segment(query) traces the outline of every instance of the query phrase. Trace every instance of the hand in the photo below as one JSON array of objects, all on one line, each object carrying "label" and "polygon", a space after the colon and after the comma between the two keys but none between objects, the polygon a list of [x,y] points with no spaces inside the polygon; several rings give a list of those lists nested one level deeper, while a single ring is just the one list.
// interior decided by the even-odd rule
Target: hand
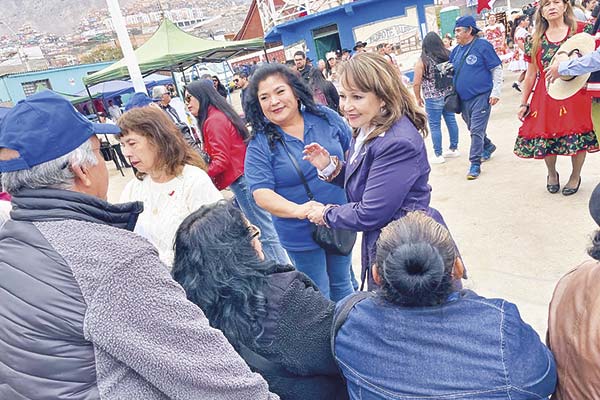
[{"label": "hand", "polygon": [[524,106],[520,106],[518,111],[517,116],[519,119],[519,120],[523,121],[527,115],[527,114],[529,111],[529,107]]},{"label": "hand", "polygon": [[305,146],[303,153],[304,154],[303,159],[308,161],[319,170],[323,170],[329,165],[331,161],[329,152],[327,150],[317,143],[312,143]]},{"label": "hand", "polygon": [[295,213],[295,217],[302,220],[307,218],[314,208],[323,207],[323,204],[320,203],[312,200],[302,204],[298,204]]},{"label": "hand", "polygon": [[560,74],[558,73],[559,63],[555,62],[544,70],[544,71],[546,75],[546,79],[547,83],[551,83],[553,82],[560,77]]},{"label": "hand", "polygon": [[489,104],[493,106],[497,104],[499,100],[499,98],[495,97],[490,97],[489,100]]},{"label": "hand", "polygon": [[325,206],[321,205],[320,206],[316,206],[311,209],[307,217],[310,221],[311,222],[317,225],[324,225],[325,223],[323,217]]}]

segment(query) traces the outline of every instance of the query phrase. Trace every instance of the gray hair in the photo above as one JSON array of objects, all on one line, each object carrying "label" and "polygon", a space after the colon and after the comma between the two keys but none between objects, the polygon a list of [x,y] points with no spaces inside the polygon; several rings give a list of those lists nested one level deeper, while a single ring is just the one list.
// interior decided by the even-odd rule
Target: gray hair
[{"label": "gray hair", "polygon": [[77,148],[65,155],[58,158],[35,166],[30,169],[2,173],[2,186],[8,193],[13,194],[23,189],[39,189],[43,188],[66,189],[70,189],[74,183],[75,176],[70,167],[71,166],[94,166],[99,163],[94,152],[91,141],[87,140]]}]

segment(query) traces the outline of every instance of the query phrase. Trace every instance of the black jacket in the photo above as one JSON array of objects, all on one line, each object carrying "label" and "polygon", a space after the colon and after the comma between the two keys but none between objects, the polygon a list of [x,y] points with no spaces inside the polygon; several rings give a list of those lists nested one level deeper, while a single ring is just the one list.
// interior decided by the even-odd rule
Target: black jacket
[{"label": "black jacket", "polygon": [[335,304],[323,296],[308,277],[291,266],[274,266],[264,293],[267,300],[267,314],[262,321],[263,333],[258,341],[259,347],[252,349],[269,360],[277,363],[292,375],[290,376],[278,376],[257,370],[267,380],[271,391],[279,395],[282,400],[340,400],[348,398],[347,390],[330,350],[330,332]]}]

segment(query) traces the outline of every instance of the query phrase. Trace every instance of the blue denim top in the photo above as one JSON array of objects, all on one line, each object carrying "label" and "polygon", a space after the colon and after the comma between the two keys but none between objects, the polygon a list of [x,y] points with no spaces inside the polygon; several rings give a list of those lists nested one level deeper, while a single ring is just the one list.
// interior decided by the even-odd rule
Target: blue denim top
[{"label": "blue denim top", "polygon": [[350,398],[363,400],[396,399],[410,400],[423,399],[546,399],[554,390],[556,383],[556,370],[553,356],[534,330],[522,320],[515,305],[501,299],[486,299],[470,291],[463,291],[458,298],[436,307],[406,308],[393,305],[377,297],[358,302],[336,336],[336,358],[347,381]]},{"label": "blue denim top", "polygon": [[[351,129],[337,113],[325,107],[320,107],[327,119],[318,116],[308,112],[302,112],[304,120],[304,142],[280,130],[290,152],[300,167],[316,200],[324,204],[343,204],[347,202],[346,194],[342,187],[319,180],[316,168],[302,158],[305,144],[316,142],[328,150],[331,155],[338,156],[342,161],[350,143]],[[280,142],[276,142],[273,148],[269,145],[266,135],[257,131],[248,146],[245,162],[245,176],[251,192],[262,188],[271,189],[286,199],[299,204],[309,201],[306,191],[297,172]],[[273,222],[281,243],[285,249],[296,251],[314,250],[320,247],[312,238],[313,225],[310,221],[272,216]]]}]

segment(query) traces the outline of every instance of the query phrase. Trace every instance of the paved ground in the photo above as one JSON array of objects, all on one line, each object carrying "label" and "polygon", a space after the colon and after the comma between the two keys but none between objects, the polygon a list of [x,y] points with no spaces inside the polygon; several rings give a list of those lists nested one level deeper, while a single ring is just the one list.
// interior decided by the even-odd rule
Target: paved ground
[{"label": "paved ground", "polygon": [[[595,226],[587,211],[587,203],[592,190],[600,180],[600,155],[590,154],[583,171],[581,189],[575,196],[565,197],[560,194],[550,195],[545,188],[546,171],[542,160],[521,160],[511,152],[520,122],[515,115],[521,97],[510,86],[516,76],[507,72],[501,102],[493,108],[488,134],[498,148],[491,161],[483,164],[481,177],[475,181],[467,181],[469,136],[465,126],[459,117],[461,158],[450,159],[444,164],[432,166],[430,182],[433,189],[431,205],[440,210],[461,250],[470,278],[464,285],[485,296],[504,298],[517,304],[524,318],[543,336],[547,325],[547,310],[554,286],[562,275],[587,257],[585,251]],[[131,172],[123,179],[110,163],[111,181],[109,200],[116,201],[125,183],[132,178]],[[570,158],[560,158],[557,163],[564,183],[570,171]],[[359,270],[359,249],[356,248],[354,258],[355,270]],[[427,138],[428,149],[432,148],[430,138]],[[445,146],[448,137],[444,132]]]}]

